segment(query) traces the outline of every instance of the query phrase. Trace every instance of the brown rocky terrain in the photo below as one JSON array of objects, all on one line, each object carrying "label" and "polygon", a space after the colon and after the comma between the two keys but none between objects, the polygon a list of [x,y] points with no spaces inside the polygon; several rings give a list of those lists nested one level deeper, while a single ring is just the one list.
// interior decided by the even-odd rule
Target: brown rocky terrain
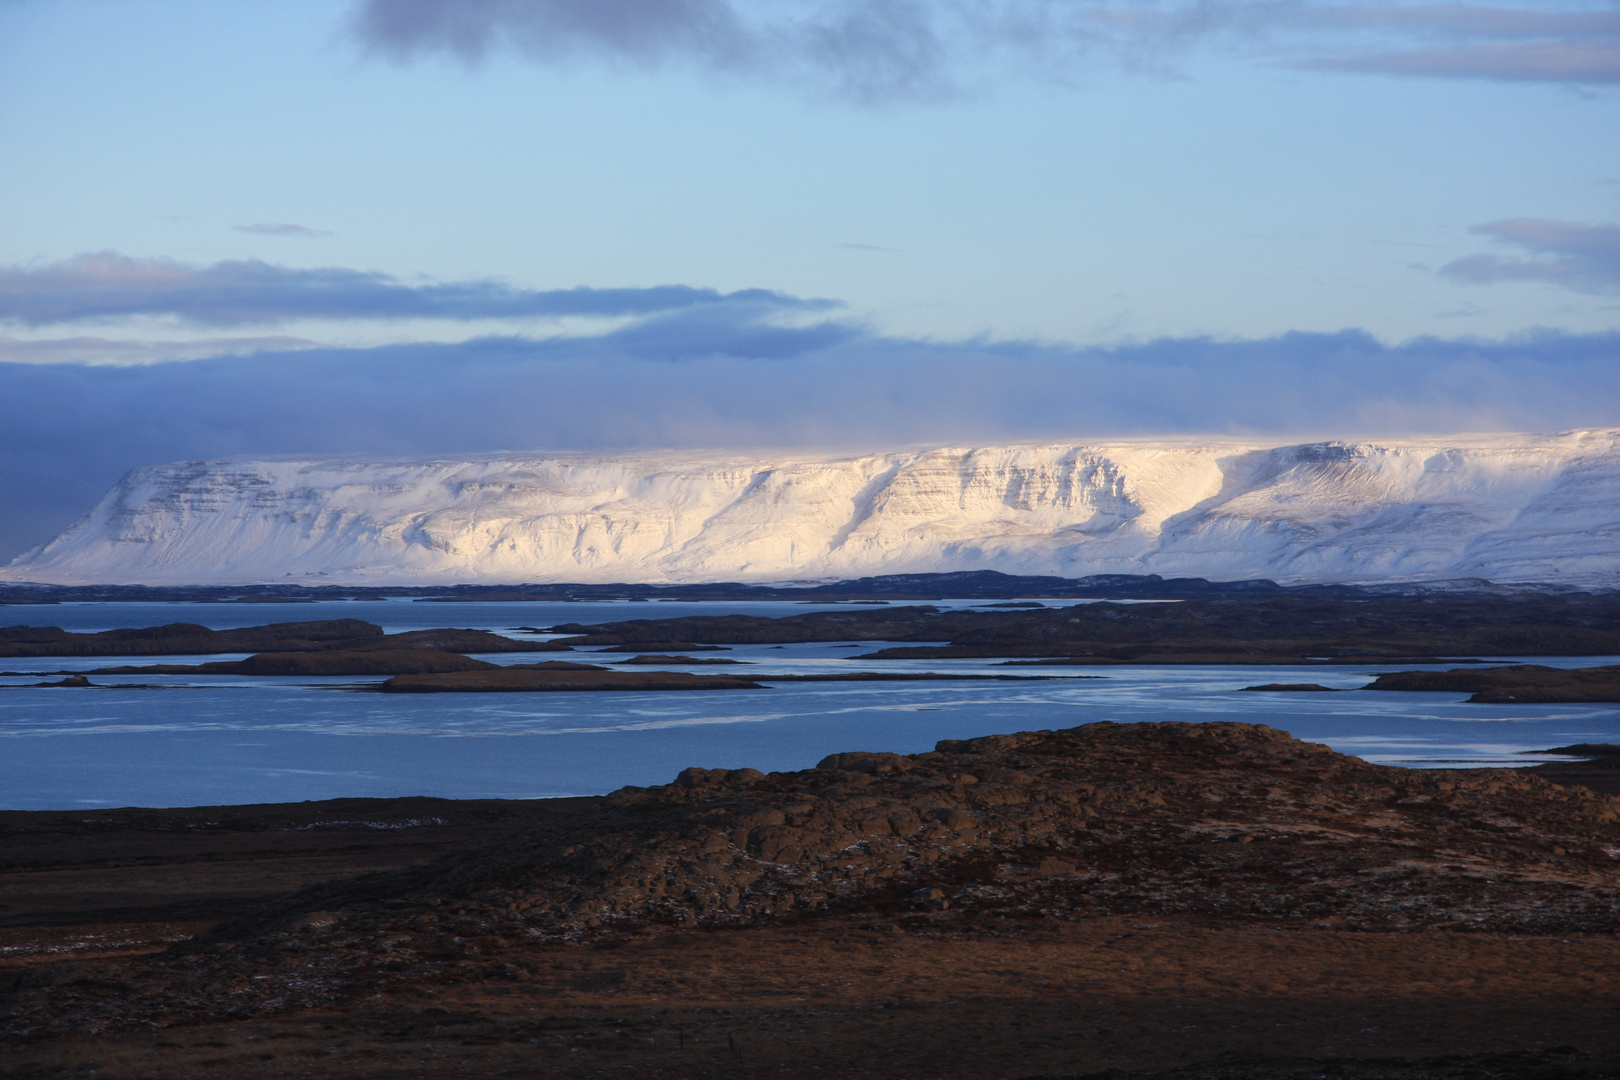
[{"label": "brown rocky terrain", "polygon": [[1500,667],[1459,669],[1442,672],[1407,671],[1381,675],[1365,689],[1396,691],[1444,691],[1470,693],[1472,703],[1507,704],[1600,702],[1620,702],[1620,666],[1562,669],[1536,665],[1512,665]]},{"label": "brown rocky terrain", "polygon": [[[25,970],[3,1002],[8,1075],[49,1075],[94,1061],[103,1075],[510,1076],[826,1076],[1021,1077],[1078,1075],[1104,1068],[1201,1069],[1162,1076],[1287,1076],[1342,1055],[1344,1076],[1604,1075],[1620,1045],[1620,801],[1511,770],[1421,771],[1375,766],[1257,725],[1113,724],[946,742],[927,755],[841,753],[802,773],[688,769],[672,784],[579,801],[480,846],[222,911],[226,920],[158,954]],[[1223,1065],[1217,1055],[1236,1049],[1268,1057]],[[1400,1057],[1385,1074],[1366,1071],[1374,1057]],[[175,921],[170,938],[196,931]]]}]

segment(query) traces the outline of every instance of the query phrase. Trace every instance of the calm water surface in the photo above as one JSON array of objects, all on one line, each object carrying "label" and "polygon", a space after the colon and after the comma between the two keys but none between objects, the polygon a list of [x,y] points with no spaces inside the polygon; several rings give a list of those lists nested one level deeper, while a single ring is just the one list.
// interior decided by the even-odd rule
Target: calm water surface
[{"label": "calm water surface", "polygon": [[[1524,764],[1521,752],[1582,741],[1620,742],[1620,708],[1613,706],[1482,706],[1465,704],[1461,694],[1238,694],[1241,687],[1268,682],[1313,682],[1345,690],[1362,686],[1389,664],[1350,667],[1121,667],[1073,670],[1104,677],[1030,682],[831,684],[722,692],[384,695],[353,689],[381,679],[249,679],[230,677],[98,677],[97,682],[139,682],[148,688],[79,690],[25,688],[35,675],[0,677],[0,809],[202,805],[361,796],[528,797],[601,793],[623,785],[666,782],[685,766],[807,768],[828,753],[855,749],[918,752],[943,739],[1102,721],[1231,720],[1265,723],[1375,762],[1427,766]],[[450,626],[509,632],[513,627],[723,613],[783,615],[819,609],[790,603],[447,603],[376,601],[310,604],[87,604],[0,607],[0,625],[54,625],[78,632],[188,621],[217,628],[354,616],[395,631]],[[850,670],[849,656],[884,643],[863,643],[863,649],[828,645],[740,646],[722,655],[754,666],[721,669],[746,674]],[[860,665],[869,670],[1029,673],[983,661],[895,661]],[[116,656],[62,660],[0,660],[0,665],[20,673],[83,670],[126,662]],[[1620,662],[1618,657],[1513,659],[1569,667]],[[204,662],[236,656],[129,658],[130,663]],[[483,658],[513,664],[556,658],[555,654],[503,654]]]}]

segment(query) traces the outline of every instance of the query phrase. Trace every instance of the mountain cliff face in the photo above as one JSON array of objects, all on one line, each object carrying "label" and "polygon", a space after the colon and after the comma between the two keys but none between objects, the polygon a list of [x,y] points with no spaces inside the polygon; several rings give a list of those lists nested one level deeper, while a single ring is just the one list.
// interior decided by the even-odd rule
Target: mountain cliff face
[{"label": "mountain cliff face", "polygon": [[931,449],[858,456],[634,453],[411,461],[267,461],[186,463],[135,469],[63,535],[0,571],[0,579],[62,583],[228,583],[279,580],[367,583],[781,580],[978,569],[1071,576],[1126,573],[1356,582],[1464,577],[1620,586],[1620,428],[1555,434],[1268,446],[1230,442],[1145,442]]}]

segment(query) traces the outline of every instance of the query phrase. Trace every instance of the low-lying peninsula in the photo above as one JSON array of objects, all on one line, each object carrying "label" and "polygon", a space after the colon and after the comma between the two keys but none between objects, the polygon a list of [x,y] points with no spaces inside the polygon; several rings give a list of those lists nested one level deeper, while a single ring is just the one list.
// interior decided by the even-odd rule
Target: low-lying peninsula
[{"label": "low-lying peninsula", "polygon": [[582,647],[642,648],[642,643],[675,641],[719,645],[865,641],[900,643],[852,659],[1020,658],[1085,663],[1301,664],[1376,659],[1415,662],[1451,657],[1620,654],[1620,596],[1578,594],[1460,595],[1347,598],[1313,595],[1261,596],[1131,604],[1104,602],[1035,609],[943,609],[928,605],[859,610],[824,610],[779,617],[729,615],[552,626],[560,644]]},{"label": "low-lying peninsula", "polygon": [[1563,669],[1537,665],[1510,665],[1499,667],[1453,670],[1442,672],[1407,671],[1380,675],[1367,689],[1386,691],[1444,691],[1470,693],[1469,702],[1492,704],[1527,704],[1600,702],[1620,702],[1620,666],[1615,665],[1585,668]]},{"label": "low-lying peninsula", "polygon": [[213,630],[197,624],[183,623],[91,633],[69,633],[58,627],[15,626],[0,628],[0,658],[190,655],[228,653],[365,652],[419,649],[462,653],[477,652],[489,653],[567,651],[567,647],[540,641],[522,641],[483,631],[446,628],[387,634],[375,624],[355,619],[273,624],[239,629]]}]

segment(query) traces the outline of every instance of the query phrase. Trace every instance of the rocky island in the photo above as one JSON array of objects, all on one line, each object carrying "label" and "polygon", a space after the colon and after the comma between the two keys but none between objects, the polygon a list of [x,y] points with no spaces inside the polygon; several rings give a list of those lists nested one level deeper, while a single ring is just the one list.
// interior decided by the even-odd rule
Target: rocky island
[{"label": "rocky island", "polygon": [[1537,665],[1509,665],[1509,666],[1430,672],[1407,671],[1380,675],[1367,689],[1390,691],[1444,691],[1470,693],[1469,702],[1492,704],[1528,704],[1594,702],[1620,702],[1620,666],[1613,665],[1585,668],[1563,669]]}]

